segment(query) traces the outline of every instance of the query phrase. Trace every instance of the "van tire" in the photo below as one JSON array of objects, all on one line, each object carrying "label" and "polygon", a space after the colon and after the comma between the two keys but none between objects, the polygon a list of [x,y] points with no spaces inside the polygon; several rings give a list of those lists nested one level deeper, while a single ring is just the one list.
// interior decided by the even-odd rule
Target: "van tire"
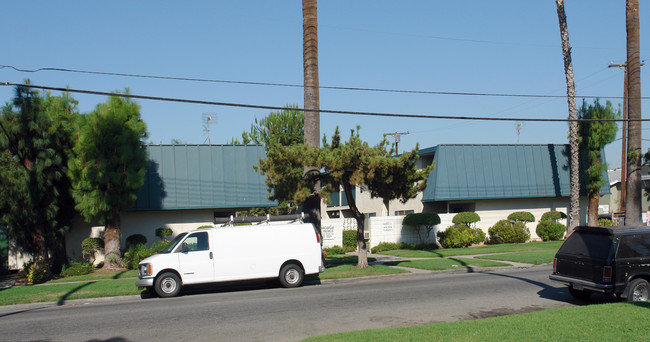
[{"label": "van tire", "polygon": [[650,289],[650,284],[646,280],[641,278],[637,278],[632,281],[629,286],[629,289],[627,294],[626,301],[631,302],[637,302],[648,301],[649,297]]},{"label": "van tire", "polygon": [[181,282],[179,276],[172,272],[165,272],[156,278],[154,286],[155,291],[159,296],[164,298],[177,296],[181,289]]},{"label": "van tire", "polygon": [[286,288],[298,287],[302,285],[304,277],[304,273],[303,269],[299,266],[295,264],[288,264],[283,266],[280,272],[279,279],[281,285]]}]

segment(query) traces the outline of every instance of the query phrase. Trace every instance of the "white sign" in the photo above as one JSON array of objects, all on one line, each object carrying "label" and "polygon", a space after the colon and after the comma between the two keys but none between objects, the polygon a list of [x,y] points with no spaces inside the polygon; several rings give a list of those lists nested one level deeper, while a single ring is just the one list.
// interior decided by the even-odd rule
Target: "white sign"
[{"label": "white sign", "polygon": [[393,229],[393,223],[391,222],[384,222],[383,225],[383,230],[386,231],[392,231]]},{"label": "white sign", "polygon": [[321,228],[322,238],[325,240],[333,240],[334,238],[334,231],[335,227],[330,225],[331,226],[322,226]]}]

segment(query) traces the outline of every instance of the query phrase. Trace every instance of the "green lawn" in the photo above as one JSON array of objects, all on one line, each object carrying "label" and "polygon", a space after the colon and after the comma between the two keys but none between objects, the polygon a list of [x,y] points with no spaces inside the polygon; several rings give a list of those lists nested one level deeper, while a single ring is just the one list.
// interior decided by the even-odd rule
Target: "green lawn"
[{"label": "green lawn", "polygon": [[57,302],[75,299],[103,297],[140,294],[142,291],[138,290],[133,279],[111,279],[108,280],[59,284],[55,283],[49,283],[38,285],[18,286],[0,290],[0,305],[8,305],[39,302]]},{"label": "green lawn", "polygon": [[547,310],[515,315],[497,317],[468,321],[463,321],[406,327],[359,331],[320,336],[309,338],[303,341],[348,341],[352,342],[367,341],[377,342],[388,341],[457,341],[461,342],[472,341],[639,341],[646,341],[650,335],[650,324],[646,324],[650,316],[650,303],[616,303]]},{"label": "green lawn", "polygon": [[460,256],[465,255],[489,254],[498,253],[521,252],[527,252],[543,250],[551,250],[556,252],[564,241],[550,241],[544,242],[535,241],[531,242],[518,244],[509,244],[489,245],[477,247],[465,248],[438,249],[434,250],[408,250],[404,249],[400,250],[386,251],[378,254],[399,256],[400,257],[423,258]]},{"label": "green lawn", "polygon": [[57,279],[49,281],[48,283],[58,283],[67,282],[84,281],[99,280],[114,279],[137,278],[137,270],[125,270],[123,271],[106,273],[96,272],[86,275],[74,276],[62,278]]},{"label": "green lawn", "polygon": [[510,266],[510,264],[485,260],[462,258],[436,258],[434,259],[428,259],[394,262],[388,263],[391,265],[430,270],[444,270],[477,267],[487,267]]},{"label": "green lawn", "polygon": [[514,253],[500,254],[491,255],[485,256],[479,256],[476,258],[484,259],[499,260],[517,262],[532,264],[537,265],[549,263],[553,262],[556,250],[550,250],[546,251],[535,251]]}]

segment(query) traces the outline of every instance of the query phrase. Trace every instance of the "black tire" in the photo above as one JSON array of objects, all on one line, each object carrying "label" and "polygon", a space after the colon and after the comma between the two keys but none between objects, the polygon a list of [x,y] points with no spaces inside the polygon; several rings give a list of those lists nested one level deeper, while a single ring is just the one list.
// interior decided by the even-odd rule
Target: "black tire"
[{"label": "black tire", "polygon": [[288,264],[284,266],[280,271],[279,280],[281,285],[286,288],[298,287],[302,285],[304,278],[304,273],[303,269],[299,266],[295,264]]},{"label": "black tire", "polygon": [[165,298],[177,296],[181,289],[181,282],[179,277],[175,273],[169,272],[165,272],[156,278],[154,285],[155,292],[161,297]]},{"label": "black tire", "polygon": [[569,291],[572,296],[577,299],[582,300],[586,300],[590,298],[592,294],[592,293],[587,291],[581,290],[577,290],[575,289],[571,286],[569,286]]},{"label": "black tire", "polygon": [[631,302],[641,302],[648,301],[649,297],[650,289],[650,284],[644,279],[639,278],[633,280],[629,285],[627,294],[626,301]]}]

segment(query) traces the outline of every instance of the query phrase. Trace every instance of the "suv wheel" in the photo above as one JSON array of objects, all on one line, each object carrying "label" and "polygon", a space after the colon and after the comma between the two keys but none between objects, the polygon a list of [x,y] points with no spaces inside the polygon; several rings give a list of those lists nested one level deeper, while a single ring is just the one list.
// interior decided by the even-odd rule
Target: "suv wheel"
[{"label": "suv wheel", "polygon": [[648,301],[649,297],[650,288],[650,284],[644,279],[639,278],[632,281],[629,286],[629,290],[626,300],[630,302],[639,302]]}]

